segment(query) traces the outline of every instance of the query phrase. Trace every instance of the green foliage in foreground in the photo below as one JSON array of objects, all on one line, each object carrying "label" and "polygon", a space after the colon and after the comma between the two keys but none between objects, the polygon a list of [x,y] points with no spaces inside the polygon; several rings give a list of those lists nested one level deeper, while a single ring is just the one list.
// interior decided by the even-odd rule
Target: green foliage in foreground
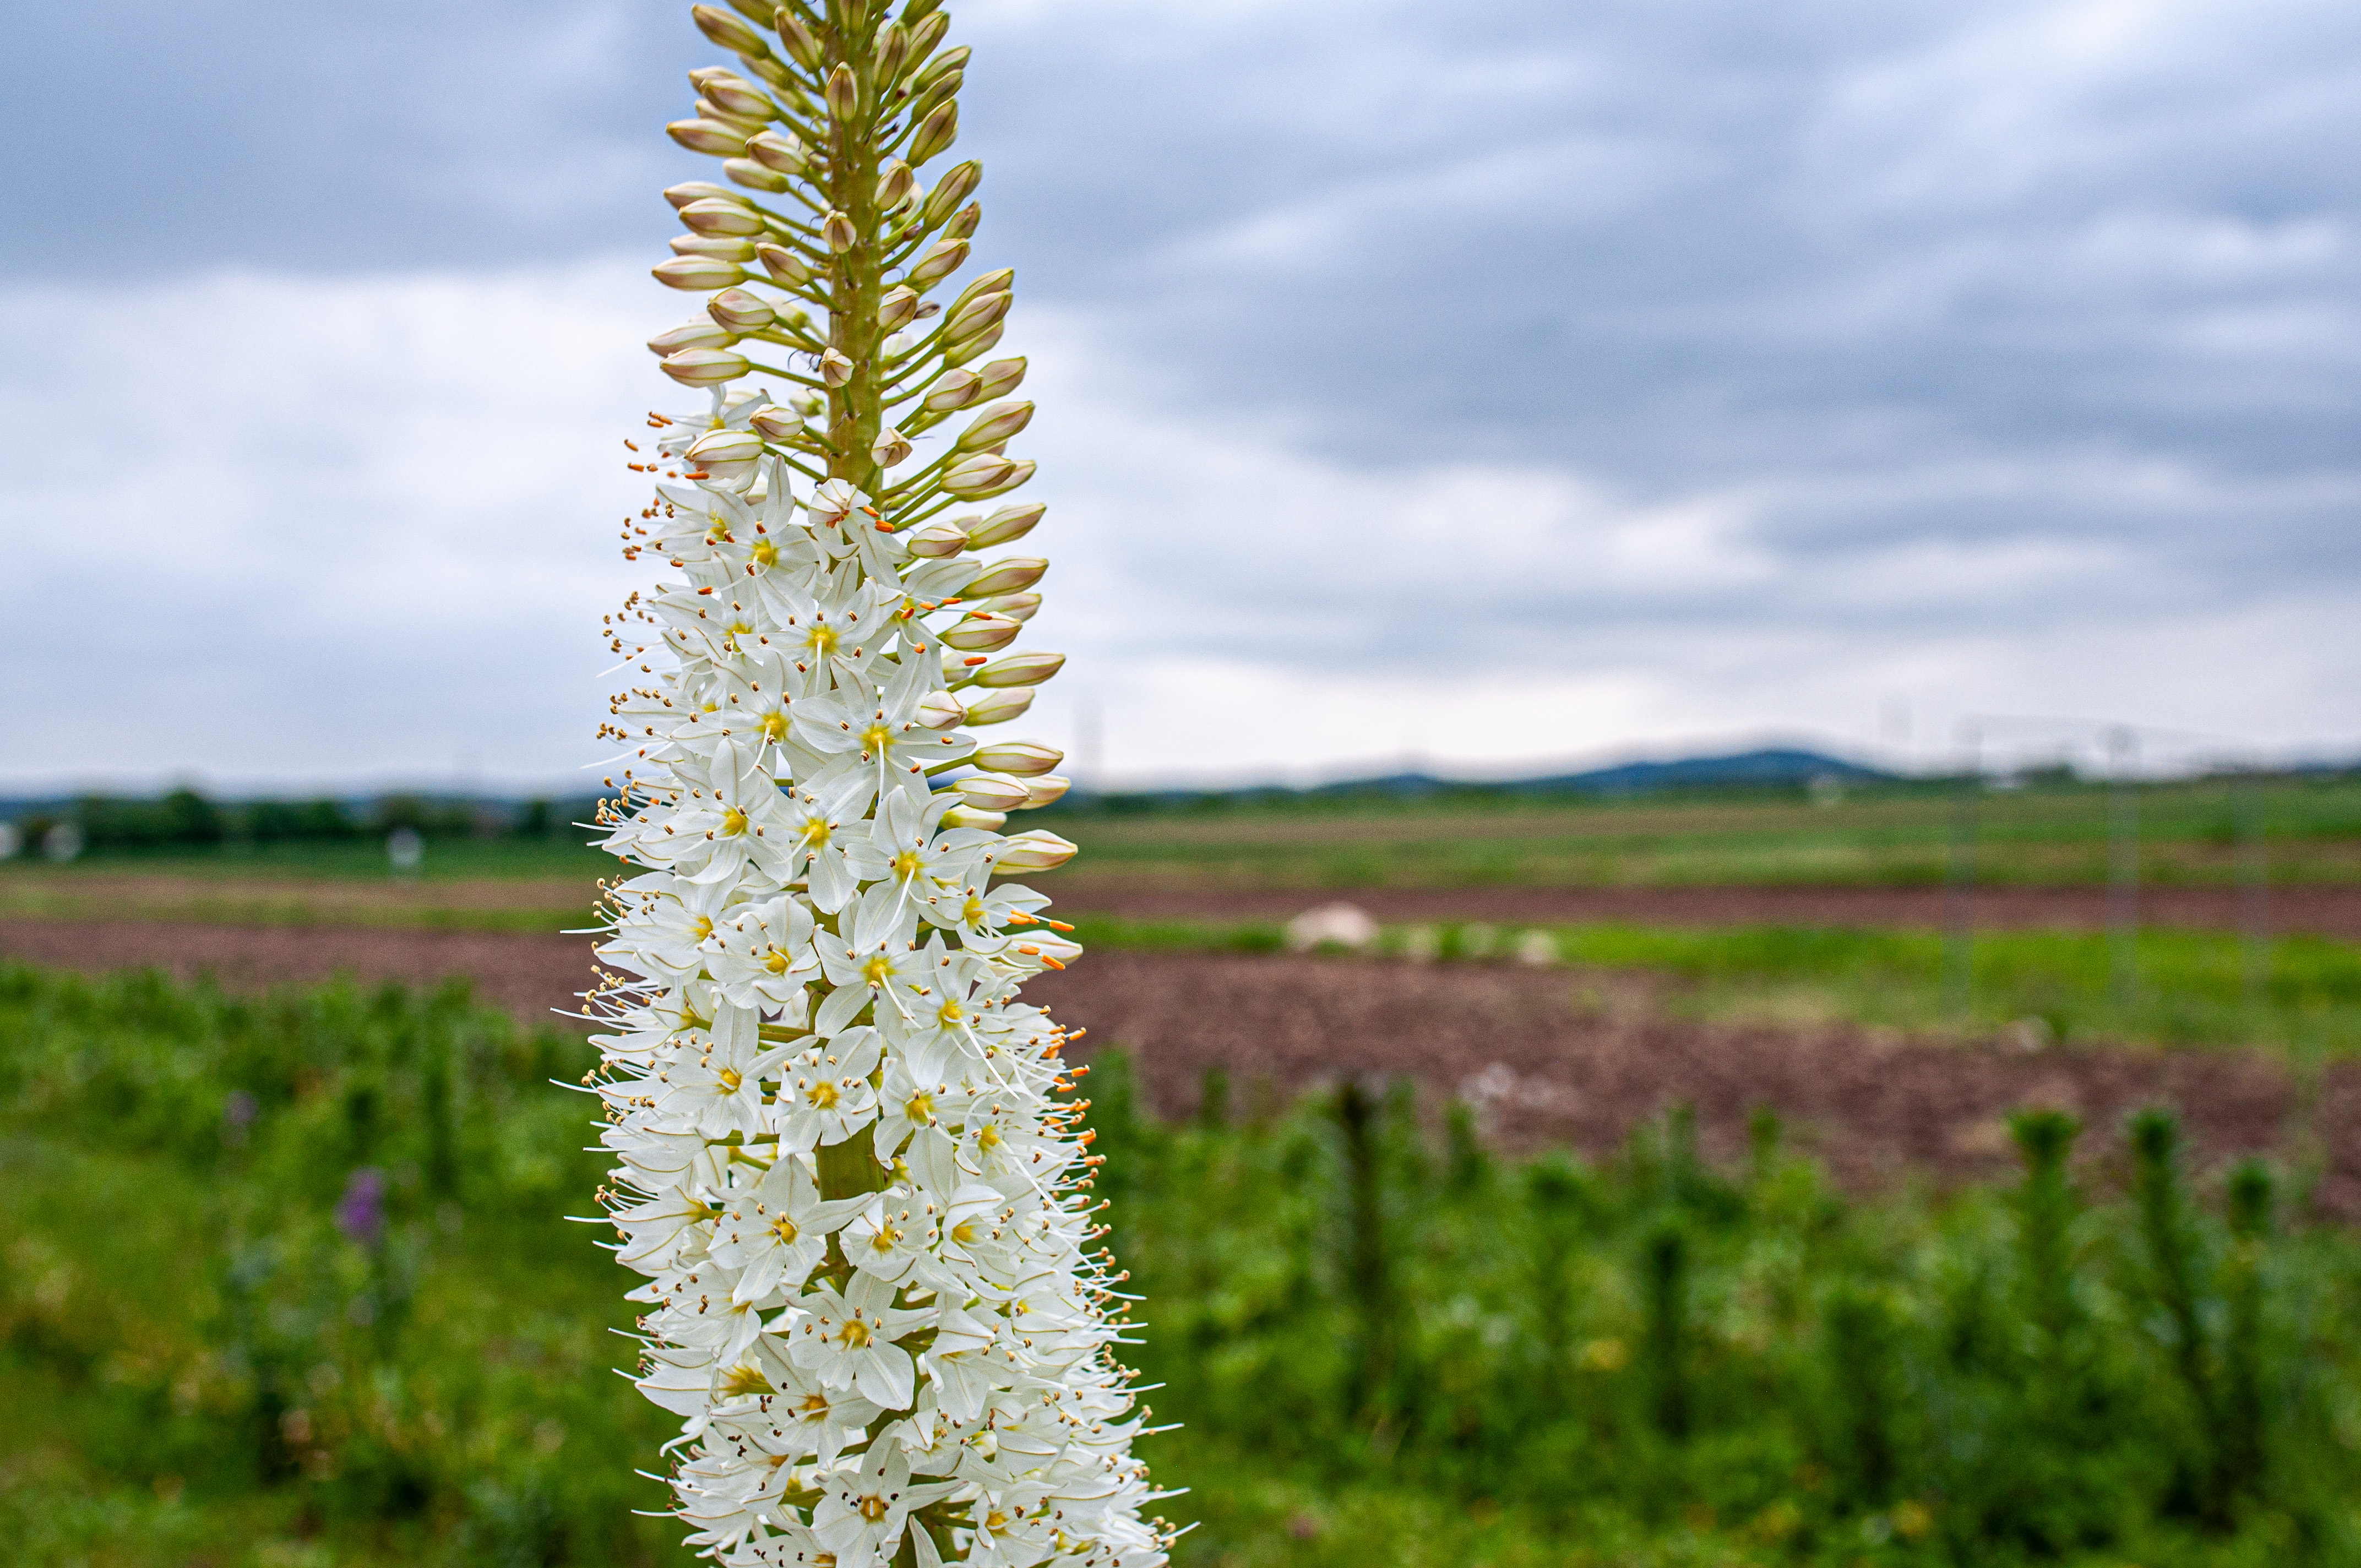
[{"label": "green foliage in foreground", "polygon": [[[2361,1250],[2344,1233],[2289,1225],[2262,1167],[2236,1174],[2223,1218],[2180,1173],[2169,1120],[2141,1126],[2128,1197],[2094,1205],[2068,1172],[2071,1125],[2049,1117],[2019,1124],[2034,1173],[2015,1189],[1858,1206],[1833,1194],[1763,1126],[1748,1169],[1706,1168],[1676,1118],[1609,1163],[1495,1161],[1460,1119],[1430,1141],[1401,1096],[1352,1087],[1287,1112],[1159,1126],[1137,1114],[1119,1056],[1090,1078],[1116,1243],[1151,1325],[1137,1355],[1162,1418],[1188,1423],[1148,1452],[1198,1519],[1182,1560],[1194,1564],[2243,1563],[2354,1562],[2361,1465]],[[668,1423],[608,1369],[628,1362],[623,1277],[561,1213],[585,1210],[601,1162],[584,1153],[586,1105],[544,1081],[579,1073],[588,1052],[466,1002],[335,987],[252,1001],[136,977],[93,981],[0,967],[0,1561],[36,1564],[592,1564],[682,1562],[647,1478]]]}]

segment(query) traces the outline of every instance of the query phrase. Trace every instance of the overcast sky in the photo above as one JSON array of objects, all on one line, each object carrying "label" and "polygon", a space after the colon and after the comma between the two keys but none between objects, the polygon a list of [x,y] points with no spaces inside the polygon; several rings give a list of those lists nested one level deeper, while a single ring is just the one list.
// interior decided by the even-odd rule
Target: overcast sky
[{"label": "overcast sky", "polygon": [[[981,262],[1019,269],[1009,345],[1031,355],[1049,576],[1042,641],[1074,656],[1029,727],[1126,780],[1426,766],[1471,772],[1786,735],[1938,758],[1970,713],[2094,715],[2284,751],[2361,751],[2361,10],[2345,0],[2131,3],[1395,0],[954,0],[954,38],[973,45],[960,151],[986,161]],[[713,170],[663,137],[709,50],[670,1],[408,0],[402,5],[89,0],[6,10],[0,173],[0,788],[197,776],[225,787],[405,780],[542,786],[598,756],[598,617],[637,580],[610,550],[634,491],[618,459],[638,410],[684,403],[638,344],[687,313],[646,274],[672,229],[661,186]]]}]

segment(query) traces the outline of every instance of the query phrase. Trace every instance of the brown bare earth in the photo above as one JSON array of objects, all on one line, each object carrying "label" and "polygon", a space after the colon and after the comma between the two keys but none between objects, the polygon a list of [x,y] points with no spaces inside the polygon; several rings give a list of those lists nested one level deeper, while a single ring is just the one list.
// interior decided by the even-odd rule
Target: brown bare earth
[{"label": "brown bare earth", "polygon": [[[1057,895],[1061,911],[1115,915],[1131,918],[1284,919],[1322,902],[1351,902],[1382,921],[1600,922],[1700,926],[1779,924],[1938,927],[1951,918],[1944,888],[1731,887],[1355,889],[1324,894],[1297,890],[1139,889],[1078,880],[1042,885]],[[2108,921],[2108,895],[2104,888],[1978,888],[1968,904],[1976,925],[1993,928],[2098,928]],[[2266,930],[2361,940],[2361,887],[2285,886],[2271,888],[2262,910]],[[2232,887],[2142,888],[2136,912],[2144,925],[2236,930],[2244,922],[2238,890]]]},{"label": "brown bare earth", "polygon": [[[2245,1052],[2055,1049],[2032,1054],[2002,1046],[1914,1041],[1850,1026],[1716,1025],[1667,1016],[1646,977],[1467,966],[1424,967],[1324,959],[1108,951],[1037,982],[1031,993],[1090,1033],[1086,1046],[1125,1045],[1136,1054],[1153,1104],[1169,1115],[1192,1111],[1205,1069],[1223,1066],[1246,1095],[1284,1096],[1347,1073],[1404,1074],[1481,1105],[1504,1141],[1519,1147],[1560,1139],[1595,1155],[1618,1146],[1636,1123],[1677,1103],[1693,1104],[1708,1150],[1735,1152],[1753,1108],[1767,1104],[1849,1185],[1883,1186],[1914,1170],[1947,1179],[1993,1172],[2009,1165],[2004,1113],[2037,1102],[2072,1110],[2098,1128],[2148,1102],[2180,1106],[2202,1162],[2268,1148],[2318,1167],[2318,1205],[2341,1218],[2361,1218],[2361,1070],[2333,1067],[2310,1091],[2275,1059]],[[483,996],[530,1018],[566,1006],[587,973],[588,948],[579,938],[439,931],[0,922],[0,954],[87,971],[151,965],[241,988],[348,974],[415,982],[469,974]]]}]

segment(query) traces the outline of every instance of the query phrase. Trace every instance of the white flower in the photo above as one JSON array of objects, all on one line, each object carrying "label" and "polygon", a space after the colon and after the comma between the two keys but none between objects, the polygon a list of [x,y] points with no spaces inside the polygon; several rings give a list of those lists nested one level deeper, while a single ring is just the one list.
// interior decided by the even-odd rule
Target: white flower
[{"label": "white flower", "polygon": [[787,1341],[794,1364],[814,1373],[825,1388],[854,1390],[886,1412],[909,1409],[915,1392],[915,1365],[909,1352],[893,1341],[924,1325],[930,1314],[894,1308],[895,1287],[872,1274],[856,1272],[841,1293],[825,1285],[798,1299],[798,1320]]},{"label": "white flower", "polygon": [[[728,290],[708,313],[724,325],[672,332],[656,344],[668,377],[711,389],[703,413],[651,416],[632,468],[665,481],[624,525],[625,556],[665,570],[607,619],[599,638],[624,661],[599,736],[623,747],[624,795],[600,808],[606,847],[632,869],[606,893],[599,981],[585,998],[601,1067],[590,1077],[613,1169],[599,1200],[639,1283],[642,1392],[681,1421],[672,1487],[688,1544],[725,1568],[940,1568],[943,1557],[1014,1568],[1162,1568],[1173,1532],[1140,1516],[1155,1494],[1129,1447],[1140,1420],[1115,1352],[1081,1142],[1060,1091],[1065,1032],[1017,992],[1031,973],[1079,952],[1033,890],[991,883],[995,873],[1054,868],[1074,850],[1052,834],[1002,835],[1001,812],[1054,798],[1056,751],[1024,740],[992,745],[965,806],[936,782],[976,751],[960,727],[1016,718],[1062,656],[994,650],[1027,632],[1046,562],[975,558],[1041,521],[1038,503],[950,519],[949,499],[1019,483],[1033,466],[991,450],[1027,421],[1021,357],[961,369],[1000,334],[1012,274],[989,271],[949,308],[958,333],[897,334],[863,357],[821,343],[809,313],[849,297],[884,299],[886,328],[915,326],[920,285],[963,264],[969,247],[945,234],[981,175],[963,163],[921,200],[894,157],[944,135],[950,104],[922,131],[890,99],[864,116],[858,82],[876,62],[884,12],[856,6],[830,37],[825,77],[807,81],[834,128],[810,145],[758,128],[777,101],[730,70],[697,71],[703,118],[674,127],[682,146],[735,158],[730,177],[825,215],[826,253],[804,252],[744,195],[694,181],[666,193],[690,230],[659,274],[674,286]],[[778,71],[809,74],[823,52],[789,7],[778,56],[723,9],[696,8],[706,36]],[[981,403],[946,460],[921,464],[898,434]],[[849,173],[893,184],[860,222],[836,203]],[[737,347],[784,360],[788,406],[773,401]],[[909,1525],[933,1501],[954,1502],[956,1524]],[[925,277],[887,275],[886,256],[920,257]],[[737,287],[758,262],[771,283]]]},{"label": "white flower", "polygon": [[783,1151],[798,1151],[839,1143],[870,1122],[878,1103],[870,1080],[881,1055],[873,1029],[851,1029],[793,1059],[781,1069],[776,1125]]},{"label": "white flower", "polygon": [[809,908],[792,897],[782,895],[731,912],[733,916],[713,929],[703,948],[706,967],[723,994],[741,1007],[802,1008],[806,982],[818,974],[819,959],[812,946],[815,923]]},{"label": "white flower", "polygon": [[732,1292],[741,1301],[761,1301],[784,1282],[790,1293],[800,1289],[810,1271],[826,1254],[829,1234],[862,1206],[859,1199],[823,1203],[812,1178],[797,1155],[783,1155],[751,1186],[734,1192],[713,1223],[708,1253],[718,1264],[741,1271]]}]

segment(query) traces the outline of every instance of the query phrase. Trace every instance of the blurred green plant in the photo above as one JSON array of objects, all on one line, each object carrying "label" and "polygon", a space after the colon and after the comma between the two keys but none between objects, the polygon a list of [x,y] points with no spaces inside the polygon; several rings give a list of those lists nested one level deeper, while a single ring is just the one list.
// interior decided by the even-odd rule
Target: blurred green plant
[{"label": "blurred green plant", "polygon": [[[2143,1115],[2120,1144],[2047,1111],[2015,1118],[2022,1179],[1945,1198],[1844,1199],[1761,1117],[1740,1166],[1707,1160],[1684,1114],[1642,1127],[1612,1159],[1499,1156],[1467,1107],[1418,1106],[1404,1087],[1356,1080],[1281,1109],[1252,1083],[1207,1085],[1204,1113],[1168,1124],[1148,1115],[1126,1058],[1104,1052],[1088,1080],[1115,1246],[1148,1324],[1133,1353],[1167,1433],[1150,1453],[1205,1525],[1182,1543],[1184,1564],[2332,1564],[2361,1561],[2361,1248],[2257,1161],[2200,1179],[2169,1115]],[[0,965],[0,1561],[30,1564],[648,1564],[686,1561],[660,1519],[661,1487],[580,1460],[661,1443],[664,1420],[606,1369],[629,1361],[610,1273],[562,1224],[599,1179],[583,1107],[546,1084],[579,1076],[588,1050],[562,1032],[522,1029],[454,989],[424,995],[338,986],[249,1000],[136,975],[93,981]]]}]

